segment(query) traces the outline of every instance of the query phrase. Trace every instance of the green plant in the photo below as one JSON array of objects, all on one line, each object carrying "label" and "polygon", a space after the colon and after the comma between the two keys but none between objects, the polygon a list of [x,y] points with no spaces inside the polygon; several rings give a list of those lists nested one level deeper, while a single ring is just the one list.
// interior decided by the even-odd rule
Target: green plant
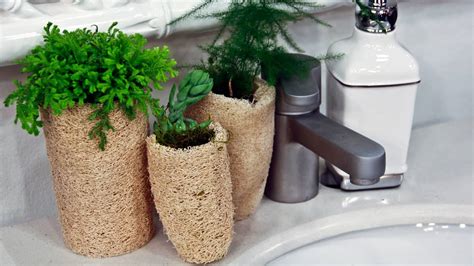
[{"label": "green plant", "polygon": [[[287,24],[298,21],[303,18],[310,18],[316,23],[328,26],[328,24],[320,20],[307,11],[322,7],[320,5],[303,0],[232,0],[227,10],[207,13],[203,11],[218,0],[207,0],[186,14],[169,23],[174,24],[191,17],[204,18],[216,18],[220,23],[220,28],[214,40],[210,45],[203,47],[209,56],[208,60],[196,67],[208,71],[214,80],[214,92],[237,98],[251,98],[254,91],[254,79],[262,73],[264,78],[270,85],[274,85],[278,76],[283,73],[290,74],[305,73],[309,64],[296,63],[295,59],[289,56],[285,48],[278,43],[279,37],[290,47],[297,51],[302,51],[287,29]],[[323,57],[330,60],[340,55],[334,55]],[[230,34],[226,35],[227,30]]]},{"label": "green plant", "polygon": [[199,123],[191,119],[184,117],[184,113],[188,107],[196,103],[205,97],[211,90],[213,86],[213,81],[206,72],[199,70],[195,70],[188,73],[180,83],[176,94],[176,86],[173,84],[169,97],[169,101],[166,107],[155,108],[153,111],[157,121],[154,123],[153,130],[158,143],[175,148],[184,148],[199,145],[209,141],[214,135],[213,131],[208,128],[211,122],[210,120]]},{"label": "green plant", "polygon": [[15,123],[19,120],[26,131],[31,134],[38,135],[42,122],[39,117],[39,108],[50,109],[54,115],[60,115],[64,109],[91,104],[94,109],[88,120],[97,121],[89,133],[90,139],[98,139],[99,149],[104,150],[107,142],[106,135],[108,130],[114,130],[108,115],[116,108],[122,109],[129,119],[134,119],[138,110],[147,114],[149,107],[156,108],[159,104],[158,99],[153,99],[151,94],[152,90],[151,83],[157,89],[162,89],[161,83],[176,75],[174,68],[176,62],[170,58],[168,47],[145,49],[146,39],[139,34],[127,35],[116,28],[117,23],[113,23],[107,32],[98,32],[97,26],[95,31],[84,28],[70,32],[66,30],[61,32],[58,26],[48,23],[45,28],[44,45],[35,47],[31,53],[18,62],[23,66],[22,72],[29,74],[25,82],[15,81],[17,89],[5,100],[4,105],[9,106],[16,103],[16,114]]}]

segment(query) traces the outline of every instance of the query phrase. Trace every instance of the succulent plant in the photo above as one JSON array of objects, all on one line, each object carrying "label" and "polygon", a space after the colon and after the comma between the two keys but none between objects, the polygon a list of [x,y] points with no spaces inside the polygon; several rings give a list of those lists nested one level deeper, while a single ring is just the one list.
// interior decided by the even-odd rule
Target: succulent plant
[{"label": "succulent plant", "polygon": [[188,73],[180,83],[179,86],[173,85],[170,93],[168,106],[154,109],[154,114],[157,120],[154,124],[153,129],[155,135],[158,143],[177,148],[184,148],[190,146],[196,145],[207,140],[212,136],[212,132],[208,128],[212,120],[208,120],[200,123],[184,116],[184,113],[188,107],[196,103],[204,98],[212,90],[213,82],[208,73],[201,70],[195,70]]}]

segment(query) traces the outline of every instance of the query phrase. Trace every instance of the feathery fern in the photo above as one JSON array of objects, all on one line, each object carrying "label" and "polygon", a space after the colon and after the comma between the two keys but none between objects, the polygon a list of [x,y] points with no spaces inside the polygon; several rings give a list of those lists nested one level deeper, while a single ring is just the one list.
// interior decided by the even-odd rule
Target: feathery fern
[{"label": "feathery fern", "polygon": [[[184,15],[174,20],[169,24],[175,24],[192,17],[204,19],[209,18],[216,18],[220,23],[220,28],[213,42],[209,45],[202,47],[209,54],[208,61],[204,61],[197,67],[209,72],[214,81],[213,92],[236,98],[251,98],[254,91],[254,80],[261,74],[270,85],[274,85],[277,77],[283,72],[288,74],[305,73],[308,67],[304,64],[298,63],[288,55],[287,49],[279,43],[279,37],[290,47],[297,51],[302,51],[287,29],[289,23],[296,22],[304,18],[309,18],[318,24],[329,26],[328,24],[320,20],[308,11],[323,7],[318,4],[303,0],[232,0],[226,10],[206,13],[207,8],[220,0],[206,0]],[[340,56],[336,55],[325,58],[330,59]],[[226,35],[227,30],[230,34]]]}]

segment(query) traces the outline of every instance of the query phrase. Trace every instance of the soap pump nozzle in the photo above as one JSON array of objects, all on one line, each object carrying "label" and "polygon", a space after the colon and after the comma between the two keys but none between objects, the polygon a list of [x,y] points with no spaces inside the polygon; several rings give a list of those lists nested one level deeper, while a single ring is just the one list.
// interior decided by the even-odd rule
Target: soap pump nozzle
[{"label": "soap pump nozzle", "polygon": [[372,33],[385,33],[390,32],[394,30],[397,19],[398,14],[397,9],[397,4],[396,0],[357,0],[358,5],[356,11],[356,27],[360,30]]}]

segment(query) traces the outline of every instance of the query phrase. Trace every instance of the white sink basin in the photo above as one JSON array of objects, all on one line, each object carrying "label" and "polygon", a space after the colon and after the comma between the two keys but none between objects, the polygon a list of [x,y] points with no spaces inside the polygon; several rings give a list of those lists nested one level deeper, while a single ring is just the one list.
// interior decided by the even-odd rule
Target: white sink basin
[{"label": "white sink basin", "polygon": [[240,255],[237,263],[244,265],[325,265],[340,264],[344,265],[365,264],[393,264],[397,265],[420,264],[430,265],[437,264],[452,264],[474,265],[474,211],[472,205],[450,204],[407,204],[409,205],[390,206],[360,210],[330,216],[310,222],[280,233],[264,241]]},{"label": "white sink basin", "polygon": [[404,225],[380,228],[349,233],[317,242],[292,251],[268,263],[269,266],[284,265],[316,265],[339,264],[347,265],[358,264],[374,264],[393,263],[401,265],[414,264],[458,264],[473,265],[473,245],[474,227],[464,224],[453,224],[419,223],[414,225]]}]

